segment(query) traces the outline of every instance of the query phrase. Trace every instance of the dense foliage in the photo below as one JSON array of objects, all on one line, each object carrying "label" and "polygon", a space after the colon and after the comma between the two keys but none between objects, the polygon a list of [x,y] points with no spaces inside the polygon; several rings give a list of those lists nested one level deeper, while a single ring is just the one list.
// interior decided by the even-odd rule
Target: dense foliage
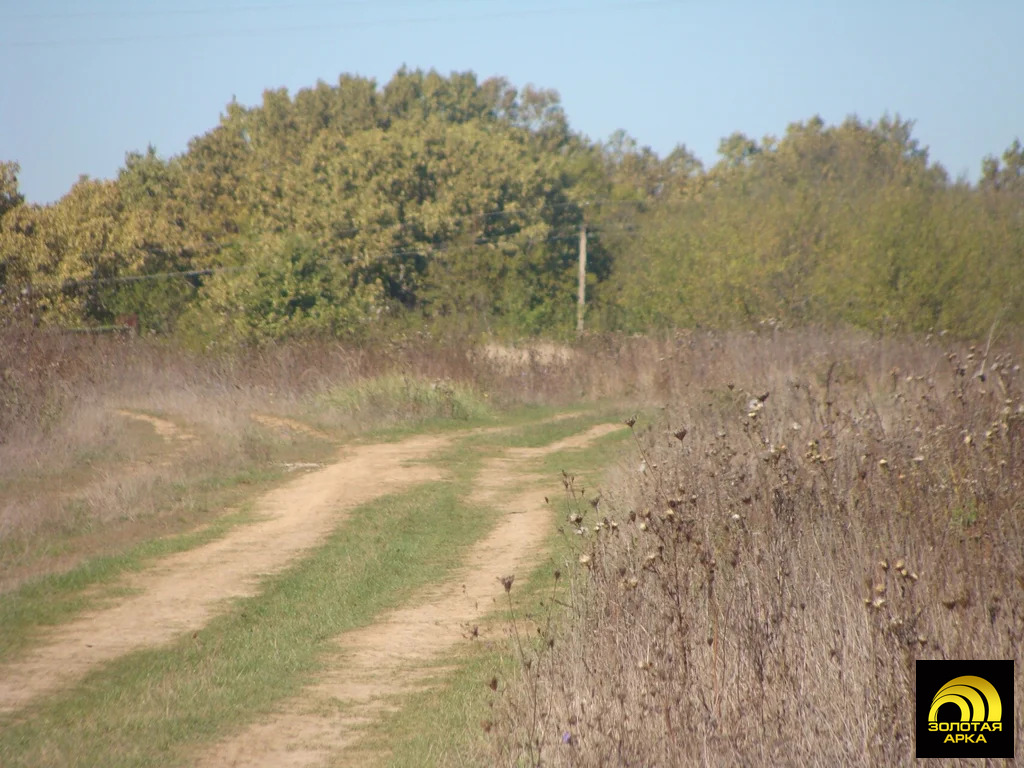
[{"label": "dense foliage", "polygon": [[59,202],[48,206],[25,204],[17,186],[17,163],[0,163],[0,317],[63,326],[97,326],[136,314],[144,329],[185,334],[205,344],[215,339],[252,342],[319,334],[356,338],[425,324],[444,331],[566,335],[573,330],[578,232],[584,222],[589,232],[590,327],[632,330],[671,326],[740,326],[772,319],[786,323],[851,324],[878,330],[944,328],[965,335],[984,333],[994,324],[1024,325],[1024,148],[1016,141],[999,160],[986,158],[978,185],[951,180],[911,135],[911,124],[898,118],[827,126],[818,118],[791,125],[784,137],[756,141],[738,133],[721,141],[720,161],[707,171],[682,145],[663,159],[621,133],[597,144],[571,131],[555,92],[516,88],[502,80],[401,70],[385,86],[351,75],[298,92],[267,91],[260,106],[229,104],[215,129],[193,140],[184,154],[165,161],[153,150],[129,154],[116,180],[81,179]]},{"label": "dense foliage", "polygon": [[1020,174],[1024,161],[1019,144],[1004,154],[1004,165],[988,160],[979,186],[950,181],[941,166],[929,163],[926,152],[911,137],[909,123],[887,119],[868,125],[851,118],[835,128],[814,120],[791,125],[782,140],[766,139],[760,144],[737,134],[721,142],[722,161],[695,181],[688,194],[660,203],[642,218],[635,243],[615,260],[621,275],[609,304],[617,311],[616,321],[631,327],[708,325],[717,326],[775,318],[787,323],[850,324],[875,329],[925,330],[939,327],[970,335],[983,333],[994,323],[1019,324],[1024,317],[1024,227]]}]

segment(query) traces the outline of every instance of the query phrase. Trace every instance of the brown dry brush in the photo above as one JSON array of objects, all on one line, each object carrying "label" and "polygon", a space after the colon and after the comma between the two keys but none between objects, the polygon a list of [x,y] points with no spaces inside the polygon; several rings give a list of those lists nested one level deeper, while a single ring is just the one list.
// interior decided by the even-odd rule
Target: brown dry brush
[{"label": "brown dry brush", "polygon": [[[41,539],[86,531],[97,533],[126,521],[141,528],[172,509],[158,499],[174,494],[179,479],[216,472],[226,476],[271,461],[270,438],[253,423],[251,413],[261,411],[306,417],[308,405],[338,389],[391,374],[435,381],[440,392],[454,394],[451,384],[465,385],[500,407],[537,403],[558,404],[606,393],[614,377],[602,373],[608,366],[578,365],[574,356],[544,354],[541,346],[525,344],[512,362],[483,355],[481,345],[415,333],[358,347],[322,339],[208,352],[184,347],[169,338],[73,333],[24,325],[0,327],[0,540],[7,552],[29,550]],[[138,444],[116,411],[123,408],[158,414],[196,433],[197,439],[175,451],[174,461],[137,461]],[[382,402],[350,414],[310,410],[323,415],[339,438],[400,421],[417,406]],[[594,341],[582,353],[602,360],[627,342]],[[459,417],[454,405],[449,416]]]},{"label": "brown dry brush", "polygon": [[[1018,357],[977,347],[944,353],[937,340],[887,341],[799,334],[682,341],[663,352],[661,395],[671,403],[655,428],[635,425],[636,457],[598,507],[576,500],[567,515],[566,530],[577,546],[566,627],[537,643],[532,663],[497,701],[490,762],[509,765],[593,766],[758,765],[908,765],[913,763],[915,659],[1014,659],[1020,671],[1024,644],[1024,398]],[[1017,755],[1024,753],[1024,708],[1016,708]],[[1016,701],[1024,701],[1024,676],[1016,675]],[[527,711],[547,713],[543,721],[523,717]]]},{"label": "brown dry brush", "polygon": [[[502,405],[567,402],[582,395],[601,394],[607,386],[570,358],[546,358],[527,345],[524,356],[511,366],[482,355],[471,341],[434,339],[426,334],[412,334],[364,346],[353,346],[327,340],[296,341],[251,348],[242,347],[210,353],[182,347],[172,339],[109,335],[74,334],[24,325],[0,328],[0,446],[18,442],[37,442],[66,428],[78,409],[112,397],[141,399],[164,390],[186,393],[206,401],[239,399],[241,392],[246,400],[294,399],[331,387],[393,373],[468,384],[494,395]],[[597,356],[609,351],[596,348]]]}]

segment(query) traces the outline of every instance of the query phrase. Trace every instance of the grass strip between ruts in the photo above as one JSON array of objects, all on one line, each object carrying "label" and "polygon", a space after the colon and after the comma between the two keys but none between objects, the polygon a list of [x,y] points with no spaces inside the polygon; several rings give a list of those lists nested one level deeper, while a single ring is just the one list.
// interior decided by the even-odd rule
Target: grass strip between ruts
[{"label": "grass strip between ruts", "polygon": [[[374,725],[353,749],[365,759],[365,765],[395,768],[478,765],[491,754],[485,746],[498,701],[511,680],[520,674],[520,652],[511,634],[510,612],[505,602],[482,622],[492,627],[483,641],[469,641],[450,656],[440,660],[434,684],[405,698],[399,710]],[[547,540],[547,557],[524,578],[516,580],[510,595],[523,642],[532,645],[537,638],[529,636],[529,628],[553,622],[556,627],[562,620],[566,580],[554,581],[554,569],[566,570],[575,557],[563,532],[554,530]],[[551,454],[540,461],[541,474],[550,474],[557,484],[558,472],[565,470],[588,488],[597,488],[605,472],[623,452],[623,444],[629,433],[624,431],[604,436],[585,448]],[[581,431],[580,423],[574,420],[539,425],[510,437],[509,442],[516,446],[541,445]],[[568,500],[551,498],[560,524],[571,510]],[[497,690],[490,689],[492,679],[497,683]]]},{"label": "grass strip between ruts", "polygon": [[379,612],[402,602],[419,586],[440,579],[459,562],[463,550],[495,521],[460,503],[454,483],[437,482],[354,509],[347,522],[307,558],[281,574],[268,579],[260,595],[239,601],[225,614],[170,646],[136,652],[98,669],[73,688],[0,721],[0,765],[10,768],[45,765],[164,766],[186,764],[189,747],[218,738],[235,724],[272,709],[274,703],[297,692],[315,673],[328,642],[339,633],[367,624]]}]

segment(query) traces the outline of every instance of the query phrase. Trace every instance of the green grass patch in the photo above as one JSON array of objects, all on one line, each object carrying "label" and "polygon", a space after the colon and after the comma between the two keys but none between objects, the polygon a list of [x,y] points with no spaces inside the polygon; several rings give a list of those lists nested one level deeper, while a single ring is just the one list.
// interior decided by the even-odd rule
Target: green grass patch
[{"label": "green grass patch", "polygon": [[[405,698],[399,711],[372,726],[354,750],[367,756],[366,764],[393,768],[420,767],[454,768],[466,765],[485,765],[495,754],[488,743],[494,718],[503,716],[499,700],[507,686],[522,673],[520,648],[511,632],[513,612],[523,648],[528,656],[545,661],[535,629],[542,628],[549,637],[564,619],[563,607],[569,569],[576,568],[575,536],[563,522],[570,511],[590,510],[586,500],[569,498],[553,503],[559,529],[552,532],[547,542],[547,557],[523,579],[514,582],[511,609],[504,603],[483,621],[496,634],[486,641],[468,641],[456,654],[440,661],[441,669],[435,685]],[[563,469],[575,475],[578,487],[599,488],[608,468],[628,450],[629,431],[624,429],[598,439],[585,448],[553,454],[540,461],[541,470],[557,481]],[[582,431],[596,423],[615,422],[609,413],[598,412],[581,418],[531,426],[512,434],[509,442],[518,446],[543,445]],[[493,678],[498,683],[496,692],[489,686]],[[562,578],[555,581],[554,570],[562,572]]]},{"label": "green grass patch", "polygon": [[370,622],[375,615],[408,599],[421,585],[442,579],[461,560],[464,550],[492,524],[494,519],[460,503],[454,483],[434,483],[357,508],[343,526],[305,560],[266,583],[260,596],[238,601],[232,609],[192,636],[184,637],[170,647],[137,652],[98,669],[74,688],[0,721],[0,763],[6,767],[45,765],[163,766],[188,765],[190,750],[224,735],[232,727],[273,709],[275,703],[298,692],[317,673],[332,637]]},{"label": "green grass patch", "polygon": [[310,408],[319,416],[318,421],[333,426],[342,425],[353,431],[365,431],[369,425],[371,432],[384,428],[400,425],[407,429],[442,422],[473,422],[493,419],[494,413],[485,396],[465,384],[444,380],[432,380],[421,377],[391,374],[332,388],[317,398]]},{"label": "green grass patch", "polygon": [[[488,682],[494,677],[503,682],[516,672],[518,661],[512,646],[505,638],[492,641],[468,643],[453,657],[445,660],[445,667],[432,686],[406,697],[399,712],[372,727],[353,751],[367,755],[366,765],[400,768],[434,768],[485,765],[486,743],[494,714],[493,704],[503,687],[493,692]],[[327,762],[328,766],[345,764],[343,758]]]},{"label": "green grass patch", "polygon": [[[575,473],[590,484],[600,481],[603,475],[602,470],[615,460],[624,456],[631,457],[629,450],[632,440],[629,430],[623,424],[623,428],[598,437],[586,447],[557,452],[544,457],[539,466],[539,472],[560,474],[563,470],[569,472],[571,467]],[[641,460],[637,454],[637,463]]]},{"label": "green grass patch", "polygon": [[[127,573],[143,570],[159,558],[201,546],[226,534],[232,528],[255,520],[251,512],[252,500],[289,477],[283,467],[270,464],[238,468],[234,471],[182,477],[179,481],[156,480],[153,505],[161,510],[159,519],[123,522],[139,529],[139,533],[119,531],[117,524],[98,528],[87,515],[79,515],[77,528],[70,527],[76,520],[69,520],[60,531],[50,530],[28,542],[0,541],[0,564],[11,567],[48,558],[81,557],[81,562],[66,570],[34,577],[8,593],[0,594],[0,661],[9,660],[33,641],[43,629],[69,621],[82,611],[97,608],[110,594],[111,584]],[[170,529],[171,533],[153,539],[153,531]],[[279,453],[287,456],[291,448],[283,445]],[[105,547],[107,551],[91,552],[96,546]]]},{"label": "green grass patch", "polygon": [[111,583],[126,573],[140,571],[155,559],[197,547],[221,537],[234,527],[255,519],[250,512],[242,511],[221,516],[197,531],[146,541],[118,554],[92,558],[64,573],[45,576],[24,585],[17,590],[0,598],[0,659],[5,661],[30,645],[41,629],[66,622],[79,612],[101,606],[106,599],[116,594],[118,589]]},{"label": "green grass patch", "polygon": [[[540,626],[548,637],[562,620],[562,609],[554,599],[564,602],[565,578],[555,582],[553,574],[556,568],[565,573],[568,549],[559,535],[550,541],[551,556],[512,588],[512,610],[505,605],[488,616],[485,622],[493,636],[483,641],[468,641],[456,653],[440,662],[443,666],[434,685],[405,698],[397,712],[370,727],[365,736],[355,747],[356,751],[377,757],[364,764],[396,768],[417,767],[456,768],[466,765],[486,765],[493,754],[488,744],[490,730],[502,715],[500,698],[520,673],[523,656],[545,663],[546,657],[536,630]],[[518,632],[518,641],[512,629],[513,611]]]}]

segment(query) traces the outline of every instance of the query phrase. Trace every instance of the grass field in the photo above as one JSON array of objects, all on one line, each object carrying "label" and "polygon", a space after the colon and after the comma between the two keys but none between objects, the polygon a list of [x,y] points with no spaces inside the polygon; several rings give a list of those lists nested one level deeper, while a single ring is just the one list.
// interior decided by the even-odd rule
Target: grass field
[{"label": "grass field", "polygon": [[[299,345],[207,358],[148,342],[20,336],[3,345],[3,438],[0,444],[0,765],[220,765],[222,748],[260,724],[298,716],[352,731],[334,745],[298,740],[288,753],[299,764],[354,765],[796,764],[826,758],[837,765],[910,764],[913,753],[912,711],[915,659],[1019,658],[1024,636],[1024,404],[1018,346],[955,344],[939,338],[877,339],[851,333],[777,332],[762,334],[684,334],[663,338],[590,338],[563,354],[398,347],[376,351]],[[392,445],[398,464],[368,463],[366,471],[397,479],[344,511],[316,542],[217,606],[210,618],[153,646],[140,645],[25,703],[4,708],[3,676],[84,620],[141,596],[169,562],[233,542],[268,524],[267,500]],[[325,693],[321,681],[338,677],[338,647],[449,589],[452,602],[481,545],[528,510],[501,507],[542,489],[546,504],[531,552],[504,591],[493,574],[483,579],[495,593],[468,614],[475,618],[414,663],[416,685],[380,687],[383,707]],[[594,425],[625,421],[630,427],[571,446]],[[423,469],[422,480],[396,482]]]},{"label": "grass field", "polygon": [[[197,371],[193,379],[207,378],[185,395],[158,390],[148,399],[116,388],[93,392],[95,400],[67,400],[65,420],[33,434],[22,423],[22,454],[35,460],[5,465],[4,571],[8,587],[0,599],[0,662],[14,663],[69,622],[117,603],[132,592],[130,575],[159,568],[168,556],[198,550],[260,520],[251,501],[294,475],[330,461],[340,445],[401,440],[423,432],[457,436],[428,460],[443,471],[444,479],[372,501],[352,511],[324,542],[281,573],[261,579],[258,595],[233,601],[205,625],[168,644],[138,650],[99,666],[78,682],[0,716],[0,761],[5,765],[189,765],[206,746],[300,693],[328,662],[333,640],[403,603],[419,588],[442,580],[495,521],[466,500],[482,460],[509,448],[541,445],[575,434],[608,415],[591,405],[572,410],[554,405],[517,405],[508,397],[500,415],[478,383],[403,374],[359,377],[281,394],[264,385],[241,391],[209,372]],[[132,516],[110,512],[114,502],[126,509],[143,496],[146,504]],[[61,486],[49,505],[37,491],[57,484]],[[67,517],[68,499],[78,499],[78,514]],[[196,402],[214,417],[197,420]],[[107,480],[102,491],[95,491],[97,473]],[[103,353],[116,357],[126,352],[114,346]],[[13,455],[17,439],[4,446]]]}]

